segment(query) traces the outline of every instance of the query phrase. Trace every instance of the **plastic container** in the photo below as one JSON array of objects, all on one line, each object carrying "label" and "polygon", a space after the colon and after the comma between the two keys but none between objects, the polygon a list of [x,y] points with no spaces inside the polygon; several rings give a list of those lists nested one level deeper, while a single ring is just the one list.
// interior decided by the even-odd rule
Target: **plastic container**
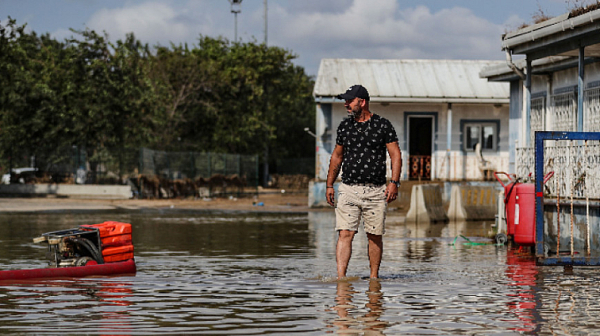
[{"label": "plastic container", "polygon": [[97,229],[100,237],[102,248],[118,246],[131,245],[132,243],[132,239],[131,232],[132,234],[131,224],[113,221],[108,221],[100,224],[86,225],[80,225],[80,228],[85,229]]},{"label": "plastic container", "polygon": [[121,246],[105,248],[102,251],[103,258],[106,263],[116,262],[129,260],[134,258],[133,249],[134,251],[133,245],[125,245]]},{"label": "plastic container", "polygon": [[[535,245],[535,232],[536,228],[535,217],[535,183],[520,183],[518,179],[513,180],[510,175],[504,172],[495,172],[494,175],[496,178],[505,189],[505,206],[507,225],[507,235],[512,238],[515,243],[519,245],[528,246]],[[506,175],[511,183],[505,185],[497,175],[502,174]],[[544,185],[554,174],[553,170],[544,176],[543,183]]]},{"label": "plastic container", "polygon": [[129,259],[133,259],[134,255],[133,253],[134,249],[132,242],[132,232],[131,225],[132,224],[112,221],[108,221],[103,223],[90,225],[80,225],[80,228],[84,230],[97,230],[100,238],[102,255],[105,263],[124,261]]},{"label": "plastic container", "polygon": [[516,186],[515,189],[514,220],[514,234],[513,239],[516,244],[524,246],[530,246],[535,245],[535,185],[532,183],[521,183]]},{"label": "plastic container", "polygon": [[[518,180],[513,181],[509,174],[502,172],[495,172],[494,175],[496,178],[504,188],[505,217],[506,219],[506,233],[509,237],[513,237],[515,230],[515,225],[514,227],[515,218],[516,187],[521,184],[523,184],[517,181]],[[506,175],[511,183],[505,185],[502,181],[498,176],[498,174],[502,174]]]}]

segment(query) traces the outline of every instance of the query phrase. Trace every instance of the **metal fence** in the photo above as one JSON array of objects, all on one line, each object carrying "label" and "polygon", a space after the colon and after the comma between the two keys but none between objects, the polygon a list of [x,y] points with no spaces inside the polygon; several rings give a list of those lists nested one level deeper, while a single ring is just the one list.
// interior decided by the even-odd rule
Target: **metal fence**
[{"label": "metal fence", "polygon": [[218,175],[229,176],[236,175],[245,180],[247,186],[252,187],[258,187],[258,155],[247,155],[216,153],[184,152],[173,152],[157,151],[145,148],[140,148],[139,168],[140,174],[152,176],[155,175],[172,180],[181,179],[189,179],[196,180],[199,178],[209,179],[214,176]]},{"label": "metal fence", "polygon": [[[597,239],[600,231],[598,206],[600,182],[598,167],[600,163],[600,132],[549,132],[536,132],[535,151],[535,193],[530,193],[532,202],[535,196],[535,211],[528,209],[530,216],[535,215],[535,229],[530,231],[535,234],[536,260],[539,265],[587,265],[600,266],[600,246]],[[545,141],[552,141],[555,146],[546,146]],[[526,210],[529,205],[521,208]]]},{"label": "metal fence", "polygon": [[211,177],[218,177],[222,176],[242,180],[245,186],[257,188],[258,184],[258,155],[246,155],[215,153],[183,152],[173,152],[157,151],[145,148],[120,149],[112,149],[104,148],[99,150],[89,151],[77,146],[60,148],[50,153],[43,153],[35,155],[24,153],[14,156],[10,162],[4,162],[6,174],[10,164],[12,168],[27,167],[34,167],[38,168],[37,172],[27,174],[25,183],[66,183],[89,184],[138,184],[140,176],[169,181],[189,179],[195,181],[204,179],[207,186]]},{"label": "metal fence", "polygon": [[315,176],[315,156],[308,158],[300,158],[280,159],[276,160],[276,170],[277,174],[282,175],[305,175],[313,177]]},{"label": "metal fence", "polygon": [[29,173],[24,180],[30,183],[67,183],[90,184],[125,184],[128,176],[137,173],[139,153],[139,149],[101,149],[88,152],[83,148],[76,146],[58,148],[51,152],[32,155],[28,153],[21,153],[3,163],[3,173],[8,173],[11,165],[13,169],[27,167],[34,167],[38,169],[35,174]]}]

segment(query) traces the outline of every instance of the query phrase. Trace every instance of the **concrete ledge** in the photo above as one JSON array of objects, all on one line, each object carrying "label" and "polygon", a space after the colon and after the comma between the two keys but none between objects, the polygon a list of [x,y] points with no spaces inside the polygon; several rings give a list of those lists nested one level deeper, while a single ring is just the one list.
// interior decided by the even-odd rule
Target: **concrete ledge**
[{"label": "concrete ledge", "polygon": [[423,184],[421,185],[414,185],[412,188],[410,204],[410,208],[406,216],[406,222],[430,222],[447,221],[448,217],[443,206],[442,193],[441,187],[437,184]]},{"label": "concrete ledge", "polygon": [[498,212],[497,206],[498,194],[498,190],[492,186],[455,185],[452,187],[450,203],[448,210],[448,215],[451,220],[494,220],[495,216]]},{"label": "concrete ledge", "polygon": [[12,184],[8,185],[0,185],[0,196],[16,196],[20,197],[33,196],[46,196],[51,195],[67,197],[80,198],[109,199],[128,199],[132,198],[132,191],[130,186],[126,185],[82,185],[60,184]]}]

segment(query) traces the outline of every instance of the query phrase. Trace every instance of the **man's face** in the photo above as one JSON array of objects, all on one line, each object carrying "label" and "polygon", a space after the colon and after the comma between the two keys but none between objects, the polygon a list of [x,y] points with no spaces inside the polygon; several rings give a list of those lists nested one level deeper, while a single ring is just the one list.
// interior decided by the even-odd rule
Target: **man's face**
[{"label": "man's face", "polygon": [[346,108],[348,113],[352,115],[354,118],[358,118],[362,112],[362,108],[361,105],[362,99],[358,98],[354,98],[352,99],[348,99],[346,100],[344,105]]}]

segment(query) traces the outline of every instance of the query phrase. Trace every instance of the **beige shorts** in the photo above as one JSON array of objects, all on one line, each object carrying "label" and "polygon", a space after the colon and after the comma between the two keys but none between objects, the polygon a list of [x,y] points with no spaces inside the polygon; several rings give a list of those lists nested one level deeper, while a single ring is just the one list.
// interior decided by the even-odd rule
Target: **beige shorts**
[{"label": "beige shorts", "polygon": [[385,234],[385,222],[387,206],[387,202],[385,193],[386,189],[385,185],[376,187],[372,186],[364,186],[348,185],[343,183],[339,186],[337,202],[335,210],[336,212],[336,231],[343,230],[358,231],[359,225],[362,218],[365,231],[370,234],[381,235]]}]

